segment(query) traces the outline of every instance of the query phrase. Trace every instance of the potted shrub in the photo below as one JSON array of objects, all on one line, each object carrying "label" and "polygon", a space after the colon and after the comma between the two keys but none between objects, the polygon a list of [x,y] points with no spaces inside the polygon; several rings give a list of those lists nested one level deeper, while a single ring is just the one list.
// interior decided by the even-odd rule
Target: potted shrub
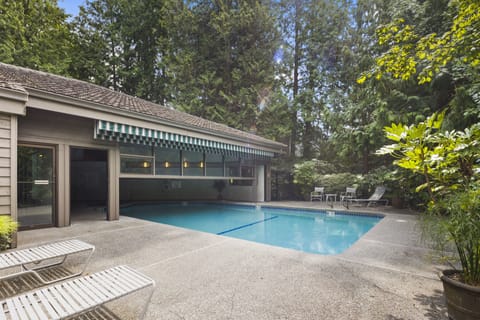
[{"label": "potted shrub", "polygon": [[460,270],[445,270],[441,276],[443,283],[449,317],[455,320],[480,319],[480,249],[480,165],[480,123],[461,131],[444,132],[440,130],[445,112],[435,114],[416,125],[393,124],[385,128],[386,136],[395,143],[385,146],[376,153],[381,154],[389,154],[396,158],[395,164],[423,176],[423,183],[416,188],[416,192],[427,191],[429,201],[425,205],[425,213],[423,217],[424,234],[429,237],[436,248],[446,249],[450,243],[455,249],[457,258],[461,266]]},{"label": "potted shrub", "polygon": [[11,219],[10,216],[8,216],[2,215],[4,216],[0,216],[0,251],[8,250],[11,246],[12,238],[13,235],[16,231],[18,226],[16,222]]},{"label": "potted shrub", "polygon": [[480,185],[472,184],[468,189],[453,193],[436,203],[430,210],[430,216],[425,221],[426,230],[435,236],[437,246],[441,250],[450,243],[454,243],[460,262],[461,270],[444,270],[441,275],[450,318],[457,320],[464,319],[480,319],[480,265]]}]

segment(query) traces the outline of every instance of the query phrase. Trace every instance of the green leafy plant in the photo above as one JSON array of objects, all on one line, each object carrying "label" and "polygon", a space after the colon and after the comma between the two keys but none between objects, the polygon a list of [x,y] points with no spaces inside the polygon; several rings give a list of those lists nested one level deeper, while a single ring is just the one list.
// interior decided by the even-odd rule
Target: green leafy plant
[{"label": "green leafy plant", "polygon": [[357,175],[350,173],[347,172],[343,173],[337,173],[322,175],[319,176],[319,181],[318,186],[324,186],[327,193],[335,193],[340,194],[340,192],[345,192],[345,187],[356,187],[360,185],[363,180],[361,175]]},{"label": "green leafy plant", "polygon": [[9,217],[11,216],[0,216],[0,251],[2,251],[10,248],[11,244],[12,238],[13,233],[17,230],[18,224]]},{"label": "green leafy plant", "polygon": [[293,174],[294,178],[293,182],[298,186],[301,194],[304,199],[308,199],[311,191],[313,190],[314,186],[320,186],[319,183],[324,183],[320,178],[322,175],[335,170],[333,165],[327,162],[319,160],[314,159],[295,164],[293,170]]},{"label": "green leafy plant", "polygon": [[394,164],[423,176],[423,183],[416,187],[417,192],[427,191],[429,197],[425,219],[429,233],[437,246],[444,248],[447,243],[452,243],[456,248],[462,269],[462,276],[465,283],[472,285],[480,285],[480,202],[478,177],[480,173],[480,124],[476,124],[462,131],[453,131],[441,132],[441,128],[445,112],[440,112],[432,115],[424,121],[414,125],[393,124],[385,129],[387,138],[395,142],[380,149],[377,154],[389,154],[395,158]]},{"label": "green leafy plant", "polygon": [[[462,268],[462,281],[473,286],[480,286],[480,185],[469,189],[463,192],[455,192],[438,201],[435,206],[431,207],[429,211],[429,216],[424,217],[423,222],[424,230],[430,234],[435,240],[435,245],[437,249],[443,249],[448,248],[451,243],[456,247],[458,255]],[[452,257],[444,256],[449,262]]]},{"label": "green leafy plant", "polygon": [[443,68],[453,61],[476,69],[480,64],[480,47],[476,45],[479,36],[480,14],[480,3],[476,0],[451,1],[456,14],[452,21],[450,29],[442,34],[430,33],[424,36],[419,35],[413,25],[406,24],[405,19],[398,19],[377,29],[378,44],[383,45],[388,45],[389,49],[376,59],[376,64],[373,69],[361,75],[357,82],[362,83],[373,76],[377,79],[381,79],[384,74],[389,74],[394,78],[406,80],[416,75],[419,84],[428,83],[434,79],[434,75],[439,73]]}]

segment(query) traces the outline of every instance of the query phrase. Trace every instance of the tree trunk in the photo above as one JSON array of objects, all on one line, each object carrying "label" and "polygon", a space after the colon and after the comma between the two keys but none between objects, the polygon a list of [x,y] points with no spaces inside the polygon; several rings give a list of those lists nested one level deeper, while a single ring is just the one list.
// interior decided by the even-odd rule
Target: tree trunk
[{"label": "tree trunk", "polygon": [[294,27],[294,59],[293,82],[293,96],[292,115],[292,123],[293,125],[289,143],[289,152],[291,156],[295,157],[296,142],[297,130],[297,109],[295,105],[295,98],[297,97],[299,89],[299,75],[300,53],[300,30],[301,26],[300,20],[301,0],[295,0]]}]

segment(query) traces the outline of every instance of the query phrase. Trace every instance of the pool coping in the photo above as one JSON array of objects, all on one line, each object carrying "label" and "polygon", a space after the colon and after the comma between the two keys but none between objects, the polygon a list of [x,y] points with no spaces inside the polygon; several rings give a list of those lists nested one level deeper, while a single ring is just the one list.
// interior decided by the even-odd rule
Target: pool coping
[{"label": "pool coping", "polygon": [[263,202],[258,203],[246,202],[222,201],[149,201],[141,202],[135,201],[137,202],[131,202],[125,203],[120,205],[120,208],[126,208],[137,205],[152,205],[165,204],[172,205],[179,204],[183,205],[194,204],[211,204],[224,205],[237,206],[250,207],[257,208],[255,207],[278,209],[289,211],[301,210],[323,214],[329,214],[329,212],[334,212],[335,214],[357,216],[364,216],[382,218],[386,216],[384,213],[359,210],[349,211],[344,210],[346,209],[334,208],[322,208],[300,207],[294,207],[270,204],[266,204]]}]

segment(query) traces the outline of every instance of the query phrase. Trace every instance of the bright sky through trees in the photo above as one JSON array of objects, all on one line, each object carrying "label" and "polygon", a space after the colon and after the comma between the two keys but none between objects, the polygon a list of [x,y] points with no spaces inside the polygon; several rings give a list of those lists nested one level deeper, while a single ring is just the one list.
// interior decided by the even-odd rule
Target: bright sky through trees
[{"label": "bright sky through trees", "polygon": [[79,10],[79,6],[84,4],[86,0],[59,0],[58,2],[58,6],[63,9],[68,14],[72,16],[74,16],[78,15]]}]

